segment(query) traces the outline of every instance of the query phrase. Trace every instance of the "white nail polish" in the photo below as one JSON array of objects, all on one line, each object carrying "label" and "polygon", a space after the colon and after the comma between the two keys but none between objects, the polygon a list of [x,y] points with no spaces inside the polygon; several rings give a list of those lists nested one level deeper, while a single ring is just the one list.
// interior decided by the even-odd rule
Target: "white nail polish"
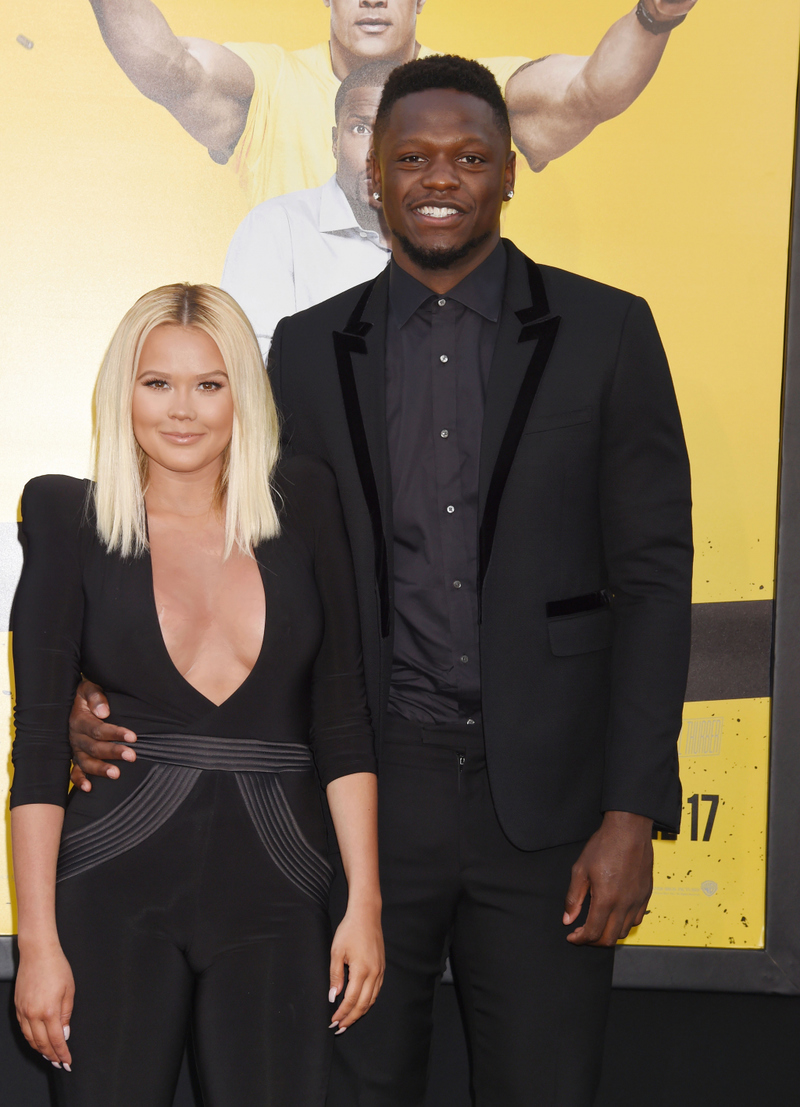
[{"label": "white nail polish", "polygon": [[65,1041],[68,1041],[70,1036],[70,1026],[68,1025],[63,1027],[63,1032]]},{"label": "white nail polish", "polygon": [[71,1068],[69,1064],[65,1063],[64,1063],[63,1067],[65,1071],[70,1072],[71,1072]]},{"label": "white nail polish", "polygon": [[328,998],[329,1003],[332,1003],[336,1000],[337,990],[335,986],[332,986],[329,991]]},{"label": "white nail polish", "polygon": [[343,1033],[344,1033],[347,1028],[348,1027],[341,1027],[336,1031],[334,1036],[337,1036]]},{"label": "white nail polish", "polygon": [[56,1068],[58,1069],[62,1068],[60,1063],[55,1061],[51,1061],[51,1065]]},{"label": "white nail polish", "polygon": [[339,1024],[338,1021],[334,1021],[329,1025],[328,1029],[332,1029],[337,1028]]}]

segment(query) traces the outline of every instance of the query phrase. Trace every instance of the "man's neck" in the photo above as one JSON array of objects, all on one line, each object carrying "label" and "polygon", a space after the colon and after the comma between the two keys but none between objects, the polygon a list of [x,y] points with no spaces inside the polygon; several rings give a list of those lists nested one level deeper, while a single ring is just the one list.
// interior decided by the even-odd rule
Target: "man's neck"
[{"label": "man's neck", "polygon": [[345,48],[335,37],[331,36],[329,47],[331,64],[334,75],[342,82],[349,74],[372,61],[393,62],[397,65],[416,59],[421,48],[419,43],[412,37],[402,50],[395,55],[383,57],[372,57],[354,54]]},{"label": "man's neck", "polygon": [[485,261],[496,247],[500,239],[500,232],[499,228],[471,254],[447,269],[429,269],[415,264],[404,252],[396,239],[392,239],[392,257],[397,265],[434,293],[441,295],[445,295]]}]

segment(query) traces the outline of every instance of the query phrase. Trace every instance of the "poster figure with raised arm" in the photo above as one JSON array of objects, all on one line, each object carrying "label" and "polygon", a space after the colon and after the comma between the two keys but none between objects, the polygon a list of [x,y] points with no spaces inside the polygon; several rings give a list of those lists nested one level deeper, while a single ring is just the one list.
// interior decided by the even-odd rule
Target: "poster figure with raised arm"
[{"label": "poster figure with raised arm", "polygon": [[[337,88],[347,75],[370,60],[390,60],[396,64],[435,53],[417,41],[417,19],[427,0],[323,0],[330,13],[330,40],[293,52],[275,44],[230,42],[223,45],[203,39],[176,35],[153,0],[90,0],[103,38],[121,68],[144,95],[167,108],[187,132],[206,147],[215,163],[230,165],[239,177],[252,206],[277,195],[322,185],[335,169],[329,142]],[[612,24],[590,57],[553,53],[537,59],[516,55],[479,59],[492,71],[505,95],[511,120],[513,141],[536,172],[580,143],[600,123],[617,116],[631,105],[655,74],[671,30],[682,22],[697,0],[638,0],[637,6]]]},{"label": "poster figure with raised arm", "polygon": [[221,285],[238,301],[250,319],[266,359],[276,325],[282,319],[376,276],[390,260],[390,241],[380,205],[373,197],[367,163],[376,112],[384,84],[395,63],[380,61],[366,64],[345,77],[336,94],[332,146],[337,172],[318,188],[300,190],[262,202],[249,212],[233,236],[226,259]]}]

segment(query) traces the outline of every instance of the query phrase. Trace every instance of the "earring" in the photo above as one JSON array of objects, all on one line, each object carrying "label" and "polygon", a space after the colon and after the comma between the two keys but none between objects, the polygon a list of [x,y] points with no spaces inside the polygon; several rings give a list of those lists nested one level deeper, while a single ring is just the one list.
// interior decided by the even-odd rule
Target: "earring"
[{"label": "earring", "polygon": [[514,196],[514,192],[513,190],[509,190],[506,196],[506,200],[510,200]]},{"label": "earring", "polygon": [[380,201],[381,197],[380,198],[380,193],[374,191],[373,196],[376,201]]}]

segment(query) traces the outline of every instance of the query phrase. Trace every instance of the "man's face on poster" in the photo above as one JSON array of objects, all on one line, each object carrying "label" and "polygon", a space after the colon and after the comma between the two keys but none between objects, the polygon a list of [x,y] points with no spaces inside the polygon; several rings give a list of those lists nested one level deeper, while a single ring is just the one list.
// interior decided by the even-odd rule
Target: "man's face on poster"
[{"label": "man's face on poster", "polygon": [[353,88],[346,93],[333,134],[333,152],[337,162],[337,181],[345,194],[360,225],[365,227],[365,218],[371,210],[370,205],[371,183],[368,170],[368,156],[372,141],[373,126],[382,92],[382,87]]},{"label": "man's face on poster", "polygon": [[331,35],[348,53],[368,59],[389,58],[402,55],[414,40],[416,28],[416,18],[425,4],[425,0],[323,0],[331,13]]}]

